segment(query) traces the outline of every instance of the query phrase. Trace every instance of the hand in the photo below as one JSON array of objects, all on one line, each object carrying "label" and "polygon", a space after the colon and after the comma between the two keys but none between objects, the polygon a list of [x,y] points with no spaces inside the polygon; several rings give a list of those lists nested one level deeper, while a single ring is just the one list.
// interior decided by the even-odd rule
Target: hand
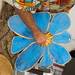
[{"label": "hand", "polygon": [[34,34],[34,36],[36,40],[37,43],[41,45],[45,43],[46,43],[46,39],[47,39],[45,35],[43,33],[39,32],[40,33],[36,32],[38,33]]}]

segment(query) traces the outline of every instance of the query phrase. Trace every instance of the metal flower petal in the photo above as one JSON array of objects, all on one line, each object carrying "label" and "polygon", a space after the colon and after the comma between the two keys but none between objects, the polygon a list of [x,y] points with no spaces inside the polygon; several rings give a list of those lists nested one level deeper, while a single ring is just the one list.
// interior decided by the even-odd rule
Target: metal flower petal
[{"label": "metal flower petal", "polygon": [[39,64],[39,67],[42,69],[47,69],[54,64],[53,63],[53,62],[50,56],[50,54],[48,48],[47,46],[44,52],[43,56]]},{"label": "metal flower petal", "polygon": [[55,44],[53,44],[53,43],[49,45],[49,50],[55,60],[56,63],[62,65],[66,64],[69,60],[70,62],[71,57],[68,51],[63,47],[59,45]]},{"label": "metal flower petal", "polygon": [[17,36],[15,36],[14,38],[13,36],[11,48],[11,53],[14,54],[18,53],[29,46],[32,42],[35,42],[32,40],[28,40],[28,39]]},{"label": "metal flower petal", "polygon": [[16,67],[16,70],[19,71],[23,71],[31,69],[35,64],[36,66],[36,64],[42,56],[42,54],[43,50],[45,49],[37,44],[33,44],[33,45],[29,47],[26,51],[24,51],[20,54],[16,60],[16,65],[15,63]]},{"label": "metal flower petal", "polygon": [[65,13],[57,13],[54,17],[50,25],[49,32],[54,35],[55,34],[62,32],[67,29],[69,28],[70,24],[70,20],[69,16]]},{"label": "metal flower petal", "polygon": [[10,17],[8,21],[8,25],[11,30],[12,31],[18,35],[29,39],[33,37],[32,32],[30,30],[21,19],[18,15],[16,15],[11,17]]},{"label": "metal flower petal", "polygon": [[69,33],[67,32],[63,32],[62,34],[54,35],[53,40],[53,42],[58,43],[67,43],[71,41],[71,37]]},{"label": "metal flower petal", "polygon": [[51,15],[49,13],[39,12],[41,13],[37,13],[33,14],[33,17],[36,24],[39,29],[44,33],[45,33],[49,23],[51,18]]}]

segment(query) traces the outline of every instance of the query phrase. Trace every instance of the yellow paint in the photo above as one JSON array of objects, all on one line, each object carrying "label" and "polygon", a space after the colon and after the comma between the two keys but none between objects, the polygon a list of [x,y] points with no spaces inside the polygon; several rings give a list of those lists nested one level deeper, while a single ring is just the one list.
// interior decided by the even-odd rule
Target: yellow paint
[{"label": "yellow paint", "polygon": [[48,32],[49,33],[45,33],[45,35],[47,39],[45,43],[41,44],[41,46],[47,46],[52,43],[53,34],[52,36],[52,34]]}]

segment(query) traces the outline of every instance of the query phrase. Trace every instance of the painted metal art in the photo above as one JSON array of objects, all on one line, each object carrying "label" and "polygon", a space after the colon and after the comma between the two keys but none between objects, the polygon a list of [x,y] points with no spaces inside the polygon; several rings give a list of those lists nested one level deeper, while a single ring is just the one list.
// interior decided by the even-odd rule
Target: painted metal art
[{"label": "painted metal art", "polygon": [[[27,71],[31,69],[38,64],[40,66],[38,67],[45,69],[43,68],[47,69],[55,63],[61,65],[63,65],[67,63],[71,60],[71,57],[69,53],[65,48],[58,44],[62,43],[65,44],[69,42],[70,42],[71,38],[70,34],[67,31],[67,30],[70,26],[70,19],[67,13],[63,12],[61,13],[57,13],[53,15],[49,13],[44,12],[40,12],[38,13],[33,14],[33,17],[35,22],[37,26],[41,31],[48,39],[47,39],[46,43],[40,44],[42,45],[37,44],[37,43],[34,37],[33,36],[32,32],[30,30],[26,25],[21,19],[18,15],[15,15],[9,18],[8,23],[8,25],[11,31],[12,31],[18,36],[14,36],[12,40],[11,47],[11,52],[12,54],[16,54],[19,53],[17,59],[16,57],[15,65],[15,69],[18,71],[24,71],[28,70]],[[38,63],[39,59],[41,61]]]}]

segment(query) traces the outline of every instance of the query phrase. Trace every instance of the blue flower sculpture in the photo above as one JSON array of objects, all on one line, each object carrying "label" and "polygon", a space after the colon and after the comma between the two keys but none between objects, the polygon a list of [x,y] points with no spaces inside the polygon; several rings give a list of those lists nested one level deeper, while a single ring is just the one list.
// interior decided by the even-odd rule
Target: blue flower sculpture
[{"label": "blue flower sculpture", "polygon": [[[11,30],[19,36],[14,36],[12,40],[11,48],[11,52],[12,54],[16,54],[19,53],[18,57],[16,58],[15,65],[16,70],[21,71],[30,70],[32,68],[38,63],[39,66],[40,68],[44,68],[46,69],[50,67],[54,63],[61,65],[63,65],[70,61],[71,57],[69,53],[65,48],[60,45],[57,44],[64,43],[64,44],[67,43],[71,40],[70,34],[67,31],[68,27],[69,29],[70,24],[70,20],[67,14],[63,12],[62,13],[58,13],[53,16],[50,13],[41,12],[33,14],[33,17],[37,26],[41,31],[43,33],[44,33],[47,38],[48,38],[46,43],[45,43],[41,45],[37,44],[35,38],[34,38],[32,33],[28,27],[26,25],[21,19],[18,15],[17,15],[10,17],[8,21],[8,25]],[[39,64],[38,62],[40,60]]]}]

